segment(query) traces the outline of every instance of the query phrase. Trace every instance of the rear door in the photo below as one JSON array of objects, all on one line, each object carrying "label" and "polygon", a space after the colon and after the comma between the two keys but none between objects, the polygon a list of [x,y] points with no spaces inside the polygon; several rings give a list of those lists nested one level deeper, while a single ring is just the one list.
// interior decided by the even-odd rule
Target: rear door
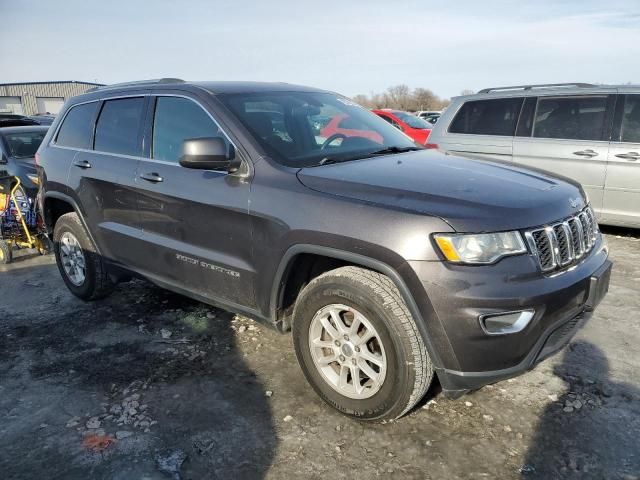
[{"label": "rear door", "polygon": [[537,98],[530,122],[530,128],[521,135],[520,127],[513,143],[513,162],[541,169],[571,178],[581,183],[599,217],[601,215],[609,144],[610,127],[615,96],[607,92],[595,94],[570,96],[542,96]]},{"label": "rear door", "polygon": [[108,260],[135,267],[137,260],[135,252],[140,245],[141,232],[138,227],[138,220],[135,187],[137,163],[142,151],[142,135],[146,97],[142,94],[124,98],[114,98],[73,107],[64,119],[55,144],[64,148],[73,148],[76,152],[69,168],[68,183],[73,189],[84,218],[102,255]]},{"label": "rear door", "polygon": [[524,99],[520,97],[471,100],[464,102],[456,113],[446,131],[433,141],[438,143],[442,149],[452,153],[462,153],[471,154],[475,157],[490,159],[510,160],[512,152],[513,137],[515,133],[516,126]]},{"label": "rear door", "polygon": [[[213,117],[201,99],[183,93],[172,95],[159,92],[152,99],[149,109],[149,121],[145,135],[149,149],[146,159],[140,162],[138,174],[138,208],[140,216],[140,228],[144,231],[145,247],[137,252],[145,274],[161,282],[228,304],[254,305],[254,272],[251,266],[251,243],[248,214],[250,183],[247,175],[231,174],[225,171],[186,169],[179,164],[183,140],[192,138],[222,137],[230,147],[231,141]],[[236,149],[236,156],[242,153]]]},{"label": "rear door", "polygon": [[640,227],[640,95],[636,94],[619,95],[617,103],[614,125],[608,157],[608,163],[605,184],[602,216],[604,221],[616,224]]}]

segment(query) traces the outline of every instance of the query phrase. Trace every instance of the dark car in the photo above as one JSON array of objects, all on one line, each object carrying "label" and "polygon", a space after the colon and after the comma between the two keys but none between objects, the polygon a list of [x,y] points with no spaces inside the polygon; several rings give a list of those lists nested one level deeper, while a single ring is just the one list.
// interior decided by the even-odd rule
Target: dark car
[{"label": "dark car", "polygon": [[36,114],[38,115],[29,116],[28,118],[33,121],[40,125],[51,125],[55,119],[55,115],[47,114]]},{"label": "dark car", "polygon": [[16,114],[0,113],[0,128],[4,127],[23,126],[36,125],[40,125],[40,123],[30,118],[23,115]]},{"label": "dark car", "polygon": [[38,188],[36,183],[38,178],[35,163],[35,155],[46,134],[48,127],[40,126],[19,126],[15,127],[0,127],[0,172],[5,172],[10,175],[19,177],[21,183],[28,194],[34,198]]},{"label": "dark car", "polygon": [[[485,162],[423,149],[393,126],[345,97],[316,89],[285,84],[217,82],[203,83],[162,80],[98,88],[68,101],[39,149],[42,185],[39,197],[48,227],[53,236],[58,267],[69,290],[82,299],[95,300],[110,294],[115,282],[137,276],[184,295],[249,316],[292,333],[296,354],[309,383],[326,402],[347,415],[366,420],[393,419],[409,411],[421,399],[436,375],[446,395],[453,396],[522,373],[565,345],[607,292],[611,266],[608,251],[580,185],[552,175],[497,162]],[[328,117],[350,118],[364,134],[317,136],[315,120]]]}]

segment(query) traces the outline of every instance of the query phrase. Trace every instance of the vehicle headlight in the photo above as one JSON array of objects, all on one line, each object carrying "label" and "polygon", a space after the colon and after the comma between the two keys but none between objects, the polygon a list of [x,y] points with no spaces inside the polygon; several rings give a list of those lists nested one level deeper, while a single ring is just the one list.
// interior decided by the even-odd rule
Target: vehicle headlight
[{"label": "vehicle headlight", "polygon": [[490,264],[506,256],[515,255],[526,253],[527,249],[520,233],[516,231],[509,232],[474,234],[436,234],[434,238],[440,250],[448,261],[457,263],[478,264]]}]

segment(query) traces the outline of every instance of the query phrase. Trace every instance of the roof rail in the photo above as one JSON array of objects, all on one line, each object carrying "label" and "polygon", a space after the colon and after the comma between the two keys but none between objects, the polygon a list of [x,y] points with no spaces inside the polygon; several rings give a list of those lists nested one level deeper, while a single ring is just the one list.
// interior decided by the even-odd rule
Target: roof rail
[{"label": "roof rail", "polygon": [[181,79],[177,78],[162,78],[158,79],[154,79],[135,81],[125,82],[101,86],[95,87],[91,89],[87,90],[87,92],[101,91],[110,89],[123,87],[130,86],[139,86],[159,84],[180,83],[185,83],[185,81]]},{"label": "roof rail", "polygon": [[477,92],[480,93],[488,93],[496,91],[513,90],[530,90],[540,88],[568,87],[573,87],[584,88],[595,87],[598,85],[586,83],[557,83],[555,84],[542,84],[524,85],[512,86],[500,87],[486,88]]}]

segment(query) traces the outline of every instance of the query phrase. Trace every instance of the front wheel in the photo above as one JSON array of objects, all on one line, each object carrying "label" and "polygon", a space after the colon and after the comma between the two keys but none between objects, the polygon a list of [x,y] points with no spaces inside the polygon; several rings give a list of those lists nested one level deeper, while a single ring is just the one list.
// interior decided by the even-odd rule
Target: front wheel
[{"label": "front wheel", "polygon": [[323,400],[346,415],[369,421],[378,421],[398,418],[410,410],[425,394],[433,377],[433,367],[420,333],[398,290],[389,278],[377,272],[349,266],[327,272],[312,280],[301,292],[294,307],[293,336],[297,358],[308,381]]}]

